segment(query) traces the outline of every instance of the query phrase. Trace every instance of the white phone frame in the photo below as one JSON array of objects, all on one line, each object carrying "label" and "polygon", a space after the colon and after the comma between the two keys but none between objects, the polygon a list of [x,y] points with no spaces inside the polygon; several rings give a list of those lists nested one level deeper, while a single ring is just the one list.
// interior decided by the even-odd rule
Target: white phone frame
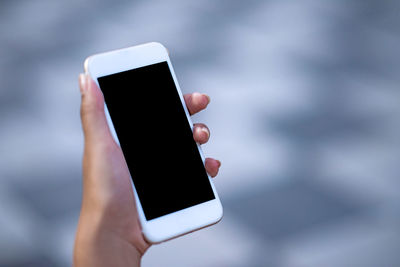
[{"label": "white phone frame", "polygon": [[[223,215],[223,209],[216,190],[210,176],[208,176],[215,198],[215,199],[178,211],[150,220],[146,220],[139,198],[132,180],[131,181],[136,202],[139,218],[144,236],[149,243],[159,243],[214,224],[220,221]],[[154,42],[144,44],[94,55],[87,58],[84,64],[85,70],[99,86],[97,79],[100,77],[166,61],[168,65],[174,81],[191,128],[193,129],[193,125],[168,54],[167,50],[161,43]],[[109,127],[116,142],[119,143],[109,112],[105,103],[105,111]],[[205,159],[201,147],[197,145],[200,154],[204,164]]]}]

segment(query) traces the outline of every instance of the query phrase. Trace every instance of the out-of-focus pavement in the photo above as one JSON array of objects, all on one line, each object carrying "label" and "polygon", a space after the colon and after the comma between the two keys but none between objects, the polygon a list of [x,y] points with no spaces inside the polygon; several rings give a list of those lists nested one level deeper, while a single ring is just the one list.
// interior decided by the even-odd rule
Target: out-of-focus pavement
[{"label": "out-of-focus pavement", "polygon": [[277,267],[400,266],[400,89],[400,4],[395,1],[160,1],[4,1],[0,4],[0,266],[70,266],[74,234],[80,207],[82,138],[79,117],[79,95],[77,80],[84,58],[90,54],[151,41],[159,41],[169,49],[183,92],[202,91],[213,97],[209,108],[194,119],[208,124],[212,132],[211,142],[203,147],[206,155],[220,158],[223,164],[220,174],[215,182],[225,208],[225,218],[217,225],[151,248],[144,258],[142,266],[273,266]]}]

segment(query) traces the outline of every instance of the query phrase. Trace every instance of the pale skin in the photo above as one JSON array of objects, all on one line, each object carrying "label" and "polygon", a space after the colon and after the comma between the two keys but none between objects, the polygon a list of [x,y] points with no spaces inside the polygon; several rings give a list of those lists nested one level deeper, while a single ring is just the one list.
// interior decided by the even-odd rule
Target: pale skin
[{"label": "pale skin", "polygon": [[[73,261],[75,267],[132,266],[139,266],[143,255],[151,245],[144,238],[141,231],[128,169],[121,149],[114,140],[107,123],[104,111],[104,99],[101,91],[93,80],[88,75],[80,74],[79,80],[81,95],[81,117],[84,136],[83,177],[83,193],[81,211],[75,240]],[[186,105],[191,115],[205,109],[210,102],[210,98],[206,94],[194,93],[184,95]],[[211,135],[207,126],[201,123],[194,124],[193,135],[194,140],[200,144],[206,143]],[[208,157],[205,161],[205,167],[210,176],[215,177],[218,173],[221,164],[218,160]]]}]

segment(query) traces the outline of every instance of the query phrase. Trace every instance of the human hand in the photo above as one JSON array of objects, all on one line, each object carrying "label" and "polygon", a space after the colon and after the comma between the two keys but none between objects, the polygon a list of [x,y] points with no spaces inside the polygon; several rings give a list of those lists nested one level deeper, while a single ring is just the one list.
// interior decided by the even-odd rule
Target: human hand
[{"label": "human hand", "polygon": [[[93,80],[88,75],[80,74],[79,80],[81,95],[81,117],[84,134],[83,179],[83,189],[82,204],[74,248],[74,263],[75,267],[86,266],[139,266],[141,258],[150,245],[143,237],[140,226],[129,172],[121,149],[112,136],[104,113],[104,99],[101,91]],[[210,101],[209,97],[203,94],[194,93],[184,95],[187,108],[192,115],[206,108]],[[208,141],[210,133],[206,125],[197,122],[193,129],[193,139],[202,145]],[[221,163],[217,160],[208,157],[205,161],[205,167],[210,176],[216,176]]]}]

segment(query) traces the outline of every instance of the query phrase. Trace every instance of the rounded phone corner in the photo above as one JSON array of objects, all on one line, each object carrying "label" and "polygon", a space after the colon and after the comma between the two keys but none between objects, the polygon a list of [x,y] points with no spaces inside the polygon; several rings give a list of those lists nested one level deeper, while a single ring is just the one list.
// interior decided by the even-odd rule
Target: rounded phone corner
[{"label": "rounded phone corner", "polygon": [[91,56],[87,57],[84,61],[84,65],[83,63],[84,67],[84,70],[85,74],[89,74],[89,64],[90,58],[93,56]]},{"label": "rounded phone corner", "polygon": [[166,51],[169,56],[169,51],[163,44],[159,42],[154,41],[149,43],[150,44],[161,49]]},{"label": "rounded phone corner", "polygon": [[142,235],[146,242],[147,242],[151,244],[159,244],[163,242],[165,240],[160,240],[162,239],[155,237],[157,236],[152,235],[148,232],[143,229],[142,230]]},{"label": "rounded phone corner", "polygon": [[220,207],[216,223],[220,222],[222,219],[224,215],[224,210],[222,205],[220,205]]},{"label": "rounded phone corner", "polygon": [[219,223],[222,219],[224,215],[224,212],[222,204],[219,201],[219,205],[218,205],[215,217],[215,221],[210,225],[213,225]]}]

